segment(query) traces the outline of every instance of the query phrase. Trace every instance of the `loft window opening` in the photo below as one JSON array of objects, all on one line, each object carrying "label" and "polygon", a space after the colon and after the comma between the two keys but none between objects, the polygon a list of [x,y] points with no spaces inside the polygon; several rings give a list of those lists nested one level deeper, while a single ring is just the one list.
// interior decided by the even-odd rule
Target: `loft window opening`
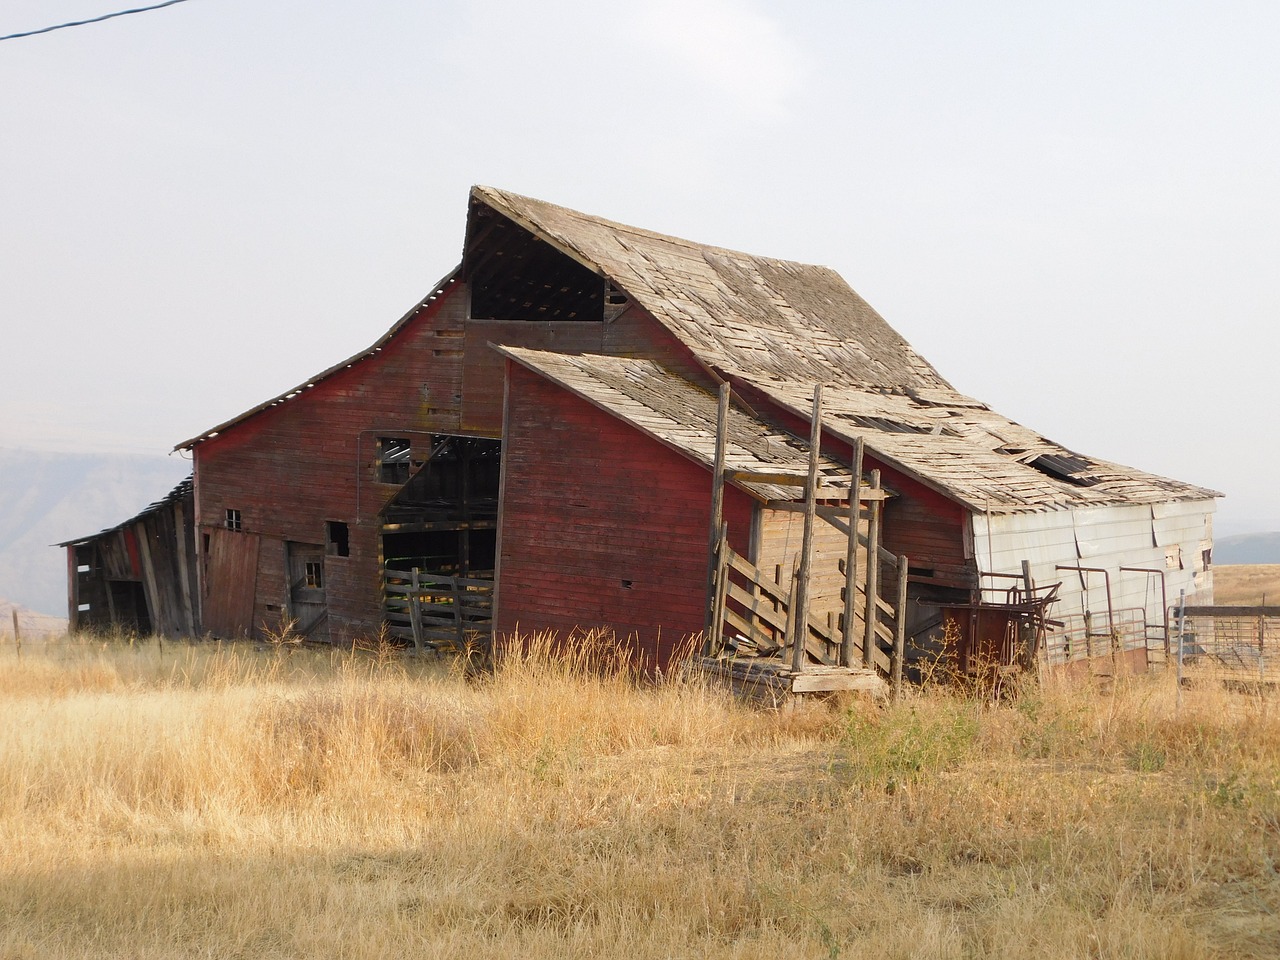
[{"label": "loft window opening", "polygon": [[470,317],[477,320],[589,321],[602,322],[605,318],[606,280],[521,226],[483,204],[473,204],[469,221],[463,271],[470,292]]},{"label": "loft window opening", "polygon": [[321,562],[317,561],[306,561],[304,571],[304,582],[306,587],[316,589],[323,589],[323,566]]},{"label": "loft window opening", "polygon": [[332,556],[349,557],[349,533],[348,526],[345,522],[333,521],[326,521],[326,535],[327,553]]},{"label": "loft window opening", "polygon": [[228,530],[238,532],[242,531],[242,522],[241,511],[238,509],[227,508],[225,512],[225,525]]},{"label": "loft window opening", "polygon": [[411,468],[411,444],[408,439],[402,438],[380,437],[378,441],[378,466],[380,483],[403,484],[408,481]]}]

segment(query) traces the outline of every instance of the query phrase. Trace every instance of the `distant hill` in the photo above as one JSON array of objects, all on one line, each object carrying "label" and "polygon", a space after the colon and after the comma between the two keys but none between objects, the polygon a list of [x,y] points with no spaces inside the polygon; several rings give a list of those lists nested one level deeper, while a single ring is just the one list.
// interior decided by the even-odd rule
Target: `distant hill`
[{"label": "distant hill", "polygon": [[1280,532],[1252,533],[1216,538],[1214,542],[1213,559],[1215,565],[1254,564],[1280,564]]},{"label": "distant hill", "polygon": [[173,457],[123,454],[63,453],[0,448],[0,595],[32,611],[55,616],[66,616],[66,551],[50,545],[91,534],[125,521],[163,496],[191,471],[189,462]]},{"label": "distant hill", "polygon": [[44,615],[27,609],[0,597],[0,642],[9,640],[13,633],[13,613],[16,609],[18,616],[18,628],[22,638],[31,638],[45,636],[58,636],[66,632],[68,624],[65,618]]}]

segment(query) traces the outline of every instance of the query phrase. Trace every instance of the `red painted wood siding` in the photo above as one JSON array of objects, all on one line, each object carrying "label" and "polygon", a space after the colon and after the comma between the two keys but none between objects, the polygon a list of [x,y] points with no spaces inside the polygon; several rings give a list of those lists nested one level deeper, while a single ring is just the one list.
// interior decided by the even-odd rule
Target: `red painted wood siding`
[{"label": "red painted wood siding", "polygon": [[[408,323],[377,352],[282,403],[258,413],[195,447],[196,515],[202,534],[223,528],[227,508],[240,510],[243,531],[262,538],[253,585],[239,588],[234,602],[208,596],[209,583],[221,590],[236,570],[221,571],[219,557],[200,551],[205,604],[214,614],[203,629],[257,635],[279,626],[289,607],[284,568],[284,541],[324,545],[327,520],[348,523],[350,556],[324,558],[330,637],[338,643],[375,633],[381,620],[380,531],[379,512],[400,488],[377,481],[377,437],[406,437],[414,443],[414,459],[423,457],[431,433],[468,433],[500,437],[504,372],[500,356],[488,347],[490,341],[570,351],[580,350],[655,358],[685,376],[706,380],[689,351],[644,310],[634,306],[609,324],[468,321],[466,285],[456,282]],[[251,592],[254,598],[250,616],[241,598]]]},{"label": "red painted wood siding", "polygon": [[[277,627],[288,603],[283,556],[284,540],[324,545],[328,519],[348,523],[350,556],[324,558],[331,637],[340,642],[374,633],[380,621],[380,510],[399,488],[377,482],[377,437],[408,437],[414,444],[414,457],[424,456],[431,432],[457,432],[460,417],[465,289],[456,283],[376,353],[279,405],[270,408],[195,446],[197,517],[204,533],[223,527],[226,508],[240,509],[243,532],[262,537],[251,622],[231,624],[215,596],[212,608],[220,614],[204,628],[260,633]],[[203,582],[212,589],[222,580],[215,555],[203,554]]]},{"label": "red painted wood siding", "polygon": [[[619,638],[632,637],[651,665],[665,666],[680,642],[703,629],[705,612],[711,472],[516,363],[508,363],[507,437],[504,452],[504,493],[501,515],[497,624],[499,636],[550,630],[565,636],[575,628],[611,627]],[[733,548],[747,555],[753,502],[738,489],[727,489],[725,512]]]},{"label": "red painted wood siding", "polygon": [[[973,561],[965,556],[964,533],[967,517],[966,508],[868,455],[864,460],[866,470],[880,468],[883,484],[896,492],[898,496],[885,503],[881,542],[886,550],[909,558],[913,579],[953,587],[968,587],[972,581]],[[931,578],[924,573],[933,570]]]}]

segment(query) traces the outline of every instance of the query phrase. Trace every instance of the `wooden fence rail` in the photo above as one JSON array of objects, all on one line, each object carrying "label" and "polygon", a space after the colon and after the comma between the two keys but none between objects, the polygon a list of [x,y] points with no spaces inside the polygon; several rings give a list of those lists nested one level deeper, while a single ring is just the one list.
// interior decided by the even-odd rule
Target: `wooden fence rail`
[{"label": "wooden fence rail", "polygon": [[384,618],[392,636],[412,641],[418,649],[437,649],[451,647],[460,651],[473,643],[487,644],[492,639],[493,583],[491,579],[450,577],[422,572],[418,569],[402,570],[388,568],[385,572]]}]

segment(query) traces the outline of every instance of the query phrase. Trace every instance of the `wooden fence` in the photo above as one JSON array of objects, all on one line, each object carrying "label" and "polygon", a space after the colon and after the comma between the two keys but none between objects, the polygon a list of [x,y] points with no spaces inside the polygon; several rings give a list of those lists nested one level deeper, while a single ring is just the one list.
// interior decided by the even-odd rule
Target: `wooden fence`
[{"label": "wooden fence", "polygon": [[388,568],[385,572],[385,620],[392,636],[411,641],[417,649],[451,648],[461,651],[472,645],[488,645],[492,640],[493,581],[489,579],[450,577],[422,572],[418,569],[402,570]]}]

